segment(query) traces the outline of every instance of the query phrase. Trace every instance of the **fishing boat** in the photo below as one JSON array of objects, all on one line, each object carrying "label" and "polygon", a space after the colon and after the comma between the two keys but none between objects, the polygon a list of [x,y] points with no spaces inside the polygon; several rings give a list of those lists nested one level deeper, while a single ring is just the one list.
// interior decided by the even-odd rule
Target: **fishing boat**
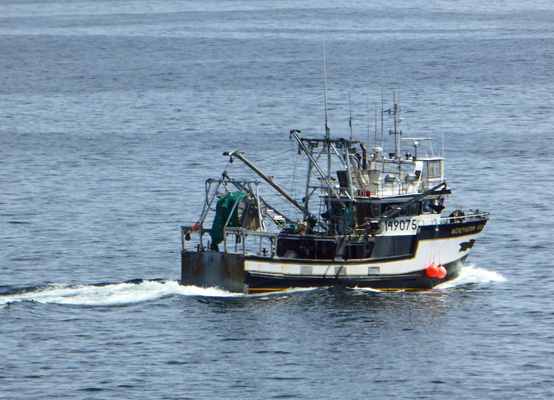
[{"label": "fishing boat", "polygon": [[[290,139],[298,143],[298,151],[307,161],[305,190],[301,199],[295,198],[239,151],[225,152],[225,156],[241,162],[255,173],[256,179],[233,179],[225,171],[220,178],[206,180],[204,208],[196,223],[181,227],[182,245],[182,265],[181,284],[221,288],[232,292],[257,293],[296,288],[341,285],[348,287],[403,290],[432,288],[456,277],[489,218],[489,213],[460,206],[451,199],[452,191],[444,177],[444,157],[424,150],[432,140],[427,137],[405,137],[398,128],[400,108],[396,103],[388,112],[394,119],[394,128],[389,132],[394,138],[394,150],[386,154],[380,145],[369,149],[360,141],[331,137],[326,121],[324,136],[319,138],[306,137],[298,130],[290,130]],[[284,214],[266,202],[262,188],[276,193],[293,206],[299,219]]]}]

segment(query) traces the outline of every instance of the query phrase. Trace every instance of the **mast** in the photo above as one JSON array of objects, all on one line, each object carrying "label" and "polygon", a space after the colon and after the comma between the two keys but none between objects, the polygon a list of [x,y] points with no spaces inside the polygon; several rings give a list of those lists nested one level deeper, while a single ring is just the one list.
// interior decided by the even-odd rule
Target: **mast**
[{"label": "mast", "polygon": [[[398,129],[402,120],[399,117],[401,110],[401,105],[400,107],[401,101],[400,102],[401,92],[401,63],[399,63],[398,80],[399,78],[398,85],[398,105],[397,109],[398,121]],[[398,148],[397,152],[399,157],[400,157],[400,151],[401,153],[400,145],[401,141],[400,140],[400,136],[402,135],[402,131],[400,129],[398,139]],[[400,163],[399,165],[399,171],[400,169]],[[395,125],[396,127],[396,123],[395,121]]]},{"label": "mast", "polygon": [[445,156],[444,151],[444,138],[443,121],[443,115],[442,98],[442,94],[441,97],[441,132],[442,150],[442,156],[444,161]]},{"label": "mast", "polygon": [[[328,126],[328,119],[327,96],[326,68],[325,46],[324,33],[322,37],[323,53],[323,61],[324,83],[324,89],[325,111],[325,134],[326,144],[328,156],[328,168],[327,177],[324,179],[328,182],[331,176],[331,149],[330,130]],[[327,209],[331,211],[331,202],[330,200],[332,191],[332,187],[328,184]],[[318,172],[324,176],[319,169]]]},{"label": "mast", "polygon": [[[377,144],[377,140],[378,122],[377,111],[378,109],[376,105],[375,112],[375,116],[374,139],[374,145],[376,148]],[[369,137],[368,139],[368,146],[369,144]]]},{"label": "mast", "polygon": [[[397,135],[397,120],[396,115],[397,111],[396,94],[393,90],[393,107],[392,111],[393,115],[393,125],[394,129],[393,131],[389,131],[389,134],[394,135],[395,151],[395,160],[398,156],[398,152]],[[389,115],[391,111],[389,108]]]},{"label": "mast", "polygon": [[[344,209],[345,205],[340,196],[333,187],[328,176],[326,176],[312,156],[302,141],[298,136],[296,130],[292,130],[290,133],[296,140],[301,148],[305,153],[309,159],[312,166],[316,169],[327,186],[329,192],[335,197],[336,197],[340,204]],[[331,140],[328,140],[329,147],[332,145]]]},{"label": "mast", "polygon": [[[309,209],[310,191],[310,186],[311,178],[313,167],[311,161],[308,167],[306,183],[306,188],[304,200],[303,202],[306,209]],[[313,149],[314,148],[310,147],[310,154],[313,158]]]},{"label": "mast", "polygon": [[[348,145],[345,150],[346,150],[347,175],[350,198],[353,199],[354,197],[353,187],[352,180],[352,172],[350,156],[350,149],[351,143],[347,143]],[[351,95],[350,73],[349,60],[347,56],[348,87],[349,91],[348,90],[349,96],[349,109],[350,113],[349,117],[350,135],[350,142],[353,140],[352,112]],[[351,213],[352,209],[352,203],[350,203],[349,210]]]},{"label": "mast", "polygon": [[325,52],[325,48],[324,33],[322,37],[323,49],[323,62],[324,84],[324,91],[325,113],[325,126],[326,138],[330,140],[330,131],[328,125],[328,118],[327,97],[327,93],[326,72],[326,63]]},{"label": "mast", "polygon": [[349,117],[350,137],[351,142],[353,139],[353,133],[352,118],[352,114],[351,93],[350,72],[349,59],[347,55],[347,68],[348,84],[349,104],[349,109],[350,113]]},{"label": "mast", "polygon": [[[394,130],[389,130],[389,135],[394,135],[395,149],[394,157],[394,161],[398,163],[398,172],[399,182],[401,181],[402,175],[401,163],[400,150],[400,136],[402,135],[402,131],[398,129],[400,122],[398,119],[398,114],[400,113],[400,109],[396,101],[396,96],[394,91],[393,94],[393,108],[386,111],[390,114],[392,111],[394,123]],[[398,190],[401,190],[400,185]]]}]

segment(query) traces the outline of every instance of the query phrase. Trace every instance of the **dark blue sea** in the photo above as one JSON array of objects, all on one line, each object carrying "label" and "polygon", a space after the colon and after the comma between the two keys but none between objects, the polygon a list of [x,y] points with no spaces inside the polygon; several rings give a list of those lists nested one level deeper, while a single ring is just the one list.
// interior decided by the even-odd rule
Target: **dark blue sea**
[{"label": "dark blue sea", "polygon": [[[554,399],[554,94],[554,4],[549,1],[399,1],[127,0],[2,0],[0,4],[0,399]],[[381,91],[386,109],[400,98],[403,135],[434,138],[434,151],[445,155],[447,177],[457,202],[492,214],[459,278],[429,292],[379,292],[332,287],[253,296],[233,295],[218,289],[180,286],[180,226],[198,220],[206,178],[218,177],[229,162],[222,152],[239,149],[299,197],[303,165],[287,132],[295,128],[312,137],[325,134],[323,41],[325,46],[329,124],[332,136],[372,141],[381,134]],[[353,132],[347,124],[352,111]]]}]

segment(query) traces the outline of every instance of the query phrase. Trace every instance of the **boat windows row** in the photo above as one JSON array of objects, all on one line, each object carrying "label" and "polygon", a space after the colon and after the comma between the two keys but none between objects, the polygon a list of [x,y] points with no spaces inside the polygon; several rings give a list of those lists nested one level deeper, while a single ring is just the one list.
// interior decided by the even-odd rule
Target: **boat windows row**
[{"label": "boat windows row", "polygon": [[[423,214],[440,214],[443,208],[443,199],[435,199],[431,200],[426,200],[414,203],[400,211],[399,216],[415,216]],[[390,204],[388,203],[357,203],[357,209],[358,217],[362,219],[373,218],[377,218],[391,211],[396,207],[398,207],[401,203]],[[334,215],[341,215],[341,205],[337,202],[333,202],[332,205]]]}]

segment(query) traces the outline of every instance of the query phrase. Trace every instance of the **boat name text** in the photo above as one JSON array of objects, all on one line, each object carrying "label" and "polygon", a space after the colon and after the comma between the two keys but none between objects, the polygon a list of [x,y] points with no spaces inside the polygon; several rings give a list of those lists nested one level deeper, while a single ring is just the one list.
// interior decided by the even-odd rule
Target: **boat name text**
[{"label": "boat name text", "polygon": [[482,230],[484,226],[484,224],[479,224],[481,225],[476,225],[461,227],[454,228],[451,230],[451,234],[456,235],[460,235],[469,233],[478,232]]}]

